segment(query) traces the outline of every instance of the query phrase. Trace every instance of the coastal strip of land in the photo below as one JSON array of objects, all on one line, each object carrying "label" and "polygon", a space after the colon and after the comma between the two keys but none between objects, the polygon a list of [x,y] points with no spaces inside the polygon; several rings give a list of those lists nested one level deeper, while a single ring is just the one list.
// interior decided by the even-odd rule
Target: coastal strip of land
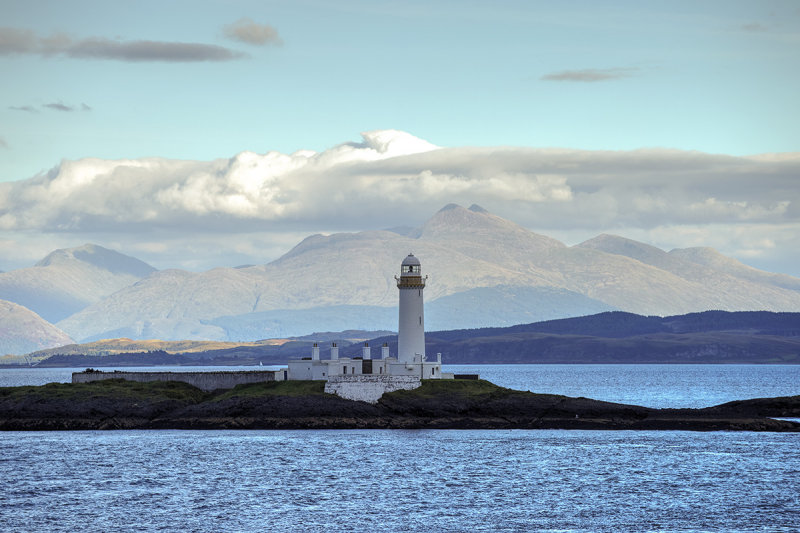
[{"label": "coastal strip of land", "polygon": [[[425,352],[430,355],[440,353],[447,364],[723,364],[800,364],[800,313],[755,311],[709,311],[664,317],[639,315],[616,311],[592,315],[510,326],[425,332]],[[398,345],[397,335],[384,331],[347,330],[340,332],[316,333],[303,337],[244,342],[134,340],[122,338],[67,345],[16,356],[0,356],[0,368],[37,366],[59,368],[147,366],[222,366],[285,365],[287,360],[310,356],[314,342],[321,347],[336,341],[340,357],[359,357],[365,340],[374,348],[387,344],[391,353],[397,353]]]},{"label": "coastal strip of land", "polygon": [[247,384],[230,389],[206,392],[182,382],[161,382],[139,383],[116,379],[87,383],[52,383],[47,385],[0,388],[0,430],[217,429],[537,429],[755,431],[800,432],[800,423],[779,418],[800,418],[800,396],[743,400],[700,409],[658,409],[579,398],[506,389],[483,380],[425,380],[419,389],[386,393],[375,405],[344,399],[324,392],[324,383],[319,381],[290,381]]}]

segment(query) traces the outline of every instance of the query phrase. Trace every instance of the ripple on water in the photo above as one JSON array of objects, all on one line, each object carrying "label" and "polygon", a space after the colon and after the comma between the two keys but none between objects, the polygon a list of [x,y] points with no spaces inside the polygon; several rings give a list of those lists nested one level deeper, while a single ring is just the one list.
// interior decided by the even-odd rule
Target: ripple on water
[{"label": "ripple on water", "polygon": [[713,531],[786,530],[796,526],[800,510],[800,486],[796,435],[745,433],[536,431],[242,431],[238,432],[144,431],[0,434],[0,479],[5,482],[0,498],[0,521],[8,530],[49,531],[98,530],[137,531],[176,530],[208,531],[356,531],[379,530],[418,531],[519,531],[542,530],[596,531],[705,530]]}]

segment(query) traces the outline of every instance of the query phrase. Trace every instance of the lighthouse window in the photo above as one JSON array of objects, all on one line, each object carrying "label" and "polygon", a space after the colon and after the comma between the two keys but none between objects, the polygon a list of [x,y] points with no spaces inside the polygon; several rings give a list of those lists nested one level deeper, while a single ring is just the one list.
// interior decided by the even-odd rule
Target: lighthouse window
[{"label": "lighthouse window", "polygon": [[420,315],[419,320],[419,324],[422,325],[422,320]]}]

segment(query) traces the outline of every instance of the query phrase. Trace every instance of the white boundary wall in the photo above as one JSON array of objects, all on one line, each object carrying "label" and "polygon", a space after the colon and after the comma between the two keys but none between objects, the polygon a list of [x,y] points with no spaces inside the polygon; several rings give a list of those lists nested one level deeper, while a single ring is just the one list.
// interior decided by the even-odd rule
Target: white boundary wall
[{"label": "white boundary wall", "polygon": [[363,374],[361,375],[339,376],[330,377],[325,386],[325,392],[335,394],[343,398],[351,400],[362,401],[373,404],[377,402],[384,393],[399,390],[413,390],[422,385],[419,376],[400,376]]}]

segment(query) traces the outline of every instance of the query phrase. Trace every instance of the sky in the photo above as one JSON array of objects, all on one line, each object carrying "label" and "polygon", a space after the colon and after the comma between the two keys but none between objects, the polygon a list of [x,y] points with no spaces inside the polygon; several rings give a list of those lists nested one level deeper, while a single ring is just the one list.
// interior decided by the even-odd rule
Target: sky
[{"label": "sky", "polygon": [[202,269],[272,261],[309,234],[420,225],[445,203],[476,204],[533,230],[575,244],[601,233],[614,233],[667,249],[708,245],[757,268],[800,276],[800,134],[800,3],[793,1],[546,2],[208,1],[0,1],[0,271],[29,266],[52,250],[92,242],[138,257],[160,268]]}]

